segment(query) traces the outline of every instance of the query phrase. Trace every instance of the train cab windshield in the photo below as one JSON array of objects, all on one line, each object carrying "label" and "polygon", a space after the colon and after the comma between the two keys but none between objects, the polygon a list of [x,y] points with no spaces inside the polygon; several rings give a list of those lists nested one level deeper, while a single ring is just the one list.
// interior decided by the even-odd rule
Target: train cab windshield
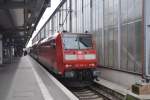
[{"label": "train cab windshield", "polygon": [[92,35],[90,34],[64,34],[62,39],[63,39],[64,50],[65,49],[89,49],[93,48],[92,37]]}]

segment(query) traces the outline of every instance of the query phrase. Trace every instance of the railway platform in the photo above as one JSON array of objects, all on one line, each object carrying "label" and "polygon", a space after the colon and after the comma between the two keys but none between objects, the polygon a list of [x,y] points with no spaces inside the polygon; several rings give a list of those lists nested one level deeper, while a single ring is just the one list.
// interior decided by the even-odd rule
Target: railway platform
[{"label": "railway platform", "polygon": [[[99,78],[99,81],[95,81],[96,83],[100,85],[100,87],[103,92],[103,94],[107,94],[104,96],[110,97],[108,96],[112,97],[110,96],[115,97],[118,99],[116,100],[150,100],[150,95],[138,95],[131,92],[131,89],[128,89],[127,87],[117,84],[101,78]],[[111,95],[108,95],[109,94]]]},{"label": "railway platform", "polygon": [[25,56],[23,57],[14,59],[12,64],[2,65],[0,67],[0,100],[77,100],[79,99],[75,96],[59,82],[50,74],[43,68],[33,59],[29,56]]}]

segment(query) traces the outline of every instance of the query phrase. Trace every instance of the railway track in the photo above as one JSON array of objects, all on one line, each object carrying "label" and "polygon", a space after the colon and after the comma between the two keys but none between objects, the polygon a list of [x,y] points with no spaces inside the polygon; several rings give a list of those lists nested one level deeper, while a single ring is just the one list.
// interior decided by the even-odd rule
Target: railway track
[{"label": "railway track", "polygon": [[69,88],[79,99],[80,100],[124,100],[124,96],[121,94],[114,92],[116,91],[111,90],[106,87],[102,86],[101,85],[94,82],[92,85],[86,87],[74,88]]},{"label": "railway track", "polygon": [[88,87],[83,87],[85,88],[78,88],[74,89],[76,88],[70,90],[73,92],[80,100],[104,100],[101,95],[100,95],[96,92],[92,90]]},{"label": "railway track", "polygon": [[[74,82],[70,84],[66,83],[64,83],[64,80],[60,80],[57,76],[57,79],[71,91],[80,99],[78,100],[125,100],[124,97],[125,99],[125,95],[115,92],[117,91],[112,90],[107,87],[101,85],[95,82],[90,82],[90,85],[88,86],[81,85],[83,83],[80,83],[80,86],[79,85],[79,82],[78,85],[77,84],[78,88],[76,87],[70,87],[70,85],[76,86],[74,83],[73,85]],[[55,76],[53,77],[56,77],[52,72],[48,71],[53,75]]]}]

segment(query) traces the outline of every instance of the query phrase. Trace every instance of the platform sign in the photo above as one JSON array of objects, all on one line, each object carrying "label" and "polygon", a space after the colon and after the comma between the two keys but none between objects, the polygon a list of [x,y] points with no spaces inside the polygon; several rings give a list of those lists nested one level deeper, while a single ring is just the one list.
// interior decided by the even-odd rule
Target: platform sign
[{"label": "platform sign", "polygon": [[145,45],[144,44],[145,48],[144,46],[145,54],[145,60],[144,67],[145,65],[144,71],[146,78],[150,79],[150,8],[149,3],[150,5],[150,0],[143,0],[144,4],[144,29],[145,43],[144,41]]}]

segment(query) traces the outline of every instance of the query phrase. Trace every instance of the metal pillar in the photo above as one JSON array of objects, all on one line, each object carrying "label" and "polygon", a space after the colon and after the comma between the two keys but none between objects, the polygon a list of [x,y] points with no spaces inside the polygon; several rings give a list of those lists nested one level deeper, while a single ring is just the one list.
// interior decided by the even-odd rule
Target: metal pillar
[{"label": "metal pillar", "polygon": [[150,8],[149,3],[150,5],[150,0],[144,0],[144,8],[143,6],[144,10],[144,34],[145,38],[144,45],[145,46],[144,49],[145,50],[144,53],[145,57],[144,55],[145,58],[144,59],[144,74],[145,78],[150,80],[150,11],[149,10]]},{"label": "metal pillar", "polygon": [[0,64],[4,63],[3,62],[3,54],[2,41],[2,35],[0,33]]},{"label": "metal pillar", "polygon": [[93,2],[94,1],[90,0],[90,32],[94,31],[93,30],[93,22],[92,24],[93,20],[92,22],[93,17],[93,13],[92,15],[93,11],[93,7],[92,6]]},{"label": "metal pillar", "polygon": [[69,24],[69,31],[72,32],[72,0],[70,0],[69,4],[70,2],[69,6],[70,5],[69,9],[70,11]]},{"label": "metal pillar", "polygon": [[119,5],[118,12],[118,64],[119,70],[121,65],[120,63],[122,61],[120,60],[121,58],[121,0],[118,0]]}]

